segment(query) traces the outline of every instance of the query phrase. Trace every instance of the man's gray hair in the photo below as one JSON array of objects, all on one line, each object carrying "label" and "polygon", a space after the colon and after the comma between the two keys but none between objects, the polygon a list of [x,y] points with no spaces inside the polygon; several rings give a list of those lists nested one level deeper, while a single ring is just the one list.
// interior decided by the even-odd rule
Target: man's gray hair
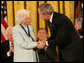
[{"label": "man's gray hair", "polygon": [[39,28],[38,31],[41,30],[45,30],[47,35],[48,33],[48,32],[46,28]]},{"label": "man's gray hair", "polygon": [[50,6],[52,5],[48,3],[44,3],[42,4],[38,7],[40,10],[42,14],[48,13],[46,14],[52,14],[54,11],[52,6]]},{"label": "man's gray hair", "polygon": [[12,30],[12,27],[7,27],[6,31],[6,35],[8,30]]}]

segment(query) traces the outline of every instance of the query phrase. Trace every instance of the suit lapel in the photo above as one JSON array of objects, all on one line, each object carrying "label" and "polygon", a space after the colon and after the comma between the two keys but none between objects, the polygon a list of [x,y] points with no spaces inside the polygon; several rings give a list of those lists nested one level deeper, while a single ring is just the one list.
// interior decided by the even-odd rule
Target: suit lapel
[{"label": "suit lapel", "polygon": [[[52,19],[52,23],[51,27],[49,26],[51,28],[51,34],[53,37],[56,27],[57,26],[55,26],[58,20],[57,19],[58,17],[56,12],[54,12],[53,15]],[[49,25],[49,23],[47,24]]]}]

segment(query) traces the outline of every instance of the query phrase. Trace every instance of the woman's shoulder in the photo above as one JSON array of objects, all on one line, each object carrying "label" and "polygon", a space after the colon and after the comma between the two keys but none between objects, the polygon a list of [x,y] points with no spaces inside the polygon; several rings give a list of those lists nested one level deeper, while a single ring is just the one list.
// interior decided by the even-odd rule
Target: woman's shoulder
[{"label": "woman's shoulder", "polygon": [[32,29],[35,28],[31,25],[27,25]]},{"label": "woman's shoulder", "polygon": [[13,28],[13,30],[17,30],[20,29],[20,25],[15,25]]},{"label": "woman's shoulder", "polygon": [[28,25],[30,27],[34,27],[32,25]]}]

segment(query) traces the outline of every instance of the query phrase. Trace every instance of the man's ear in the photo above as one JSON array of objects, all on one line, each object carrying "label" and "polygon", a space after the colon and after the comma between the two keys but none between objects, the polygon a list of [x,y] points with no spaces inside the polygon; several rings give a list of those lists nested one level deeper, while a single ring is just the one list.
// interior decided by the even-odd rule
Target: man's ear
[{"label": "man's ear", "polygon": [[49,37],[48,33],[47,35],[47,39]]},{"label": "man's ear", "polygon": [[45,17],[49,19],[49,17],[50,15],[46,13],[45,12]]}]

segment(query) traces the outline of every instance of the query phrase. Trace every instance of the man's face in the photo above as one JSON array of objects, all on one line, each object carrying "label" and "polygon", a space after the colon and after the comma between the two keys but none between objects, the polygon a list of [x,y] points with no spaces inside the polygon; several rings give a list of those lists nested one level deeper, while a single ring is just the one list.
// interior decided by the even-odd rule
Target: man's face
[{"label": "man's face", "polygon": [[47,40],[48,34],[47,36],[46,30],[40,30],[39,29],[38,34],[37,36],[40,41],[43,40]]},{"label": "man's face", "polygon": [[48,19],[47,16],[48,18],[47,14],[42,14],[39,8],[38,11],[38,12],[40,16],[43,20],[48,20]]},{"label": "man's face", "polygon": [[13,42],[13,37],[12,30],[8,30],[7,33],[7,37],[10,42]]}]

